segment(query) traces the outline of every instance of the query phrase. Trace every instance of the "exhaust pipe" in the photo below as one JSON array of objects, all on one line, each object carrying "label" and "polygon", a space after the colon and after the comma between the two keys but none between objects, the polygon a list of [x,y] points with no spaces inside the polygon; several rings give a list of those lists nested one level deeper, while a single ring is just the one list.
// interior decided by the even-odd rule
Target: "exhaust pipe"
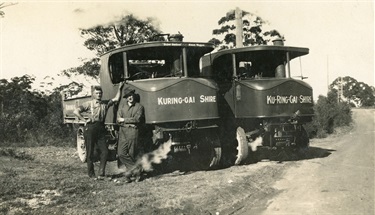
[{"label": "exhaust pipe", "polygon": [[[286,71],[285,64],[283,63],[279,65],[276,68],[275,73],[275,77],[278,78],[285,78],[286,76]],[[277,38],[272,41],[274,46],[284,46],[284,40],[281,38],[279,37]]]}]

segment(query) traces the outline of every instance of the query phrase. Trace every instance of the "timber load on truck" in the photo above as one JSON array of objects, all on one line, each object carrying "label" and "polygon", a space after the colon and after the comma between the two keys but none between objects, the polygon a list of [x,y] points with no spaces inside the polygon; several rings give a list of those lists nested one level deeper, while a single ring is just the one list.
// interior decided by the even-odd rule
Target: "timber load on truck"
[{"label": "timber load on truck", "polygon": [[296,150],[306,150],[309,145],[309,139],[303,125],[313,119],[313,90],[304,80],[296,80],[291,77],[290,64],[291,60],[309,53],[307,48],[284,46],[282,41],[278,40],[274,45],[261,45],[223,50],[205,55],[202,59],[202,67],[201,76],[214,79],[219,88],[218,108],[221,121],[219,125],[221,132],[220,140],[226,152],[230,151],[236,155],[234,163],[239,164],[247,160],[251,150],[255,151],[258,146],[273,148],[291,147]]}]

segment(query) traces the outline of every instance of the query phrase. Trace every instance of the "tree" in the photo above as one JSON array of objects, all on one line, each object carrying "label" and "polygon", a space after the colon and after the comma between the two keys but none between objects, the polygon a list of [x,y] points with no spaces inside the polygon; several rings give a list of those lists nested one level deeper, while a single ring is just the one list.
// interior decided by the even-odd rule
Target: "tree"
[{"label": "tree", "polygon": [[2,2],[1,4],[0,2],[0,17],[4,17],[5,13],[5,12],[2,11],[3,8],[17,4],[18,3],[6,3]]},{"label": "tree", "polygon": [[9,143],[26,142],[39,145],[46,144],[56,141],[56,142],[61,144],[61,140],[71,139],[72,137],[70,128],[69,128],[63,124],[63,116],[60,90],[56,89],[52,94],[48,95],[43,94],[37,91],[32,91],[31,86],[35,79],[27,75],[20,77],[14,77],[9,81],[5,79],[0,79],[0,102],[1,106],[0,121],[0,143]]},{"label": "tree", "polygon": [[145,42],[150,41],[157,35],[162,32],[152,25],[153,19],[149,18],[146,20],[140,20],[131,14],[123,17],[119,20],[105,25],[99,25],[92,28],[86,29],[81,29],[81,35],[87,38],[84,44],[89,50],[95,50],[98,55],[102,54],[113,49],[127,45]]},{"label": "tree", "polygon": [[[155,39],[157,35],[161,34],[161,31],[153,25],[153,18],[148,18],[145,20],[140,20],[131,14],[122,17],[120,20],[103,25],[98,25],[94,27],[86,29],[81,29],[81,36],[85,38],[84,46],[90,50],[95,51],[97,56],[99,56],[107,51],[127,45],[156,40]],[[84,61],[83,65],[76,67],[67,69],[62,71],[61,74],[69,77],[73,75],[83,75],[97,79],[99,75],[100,65],[100,59],[98,57]]]},{"label": "tree", "polygon": [[[276,37],[285,38],[276,30],[271,30],[263,32],[262,29],[264,25],[268,25],[269,23],[258,16],[252,13],[246,11],[242,11],[243,33],[243,46],[266,45],[270,41],[272,37]],[[235,10],[231,10],[223,17],[218,21],[219,28],[213,30],[212,34],[217,36],[221,36],[225,37],[221,40],[216,38],[212,38],[209,42],[213,43],[218,49],[225,49],[232,48],[236,46],[236,36],[234,32],[236,28],[234,24],[235,18]]]},{"label": "tree", "polygon": [[38,123],[47,113],[47,105],[45,99],[40,93],[31,91],[31,85],[35,79],[25,74],[24,76],[11,78],[11,83],[4,79],[0,80],[0,102],[2,105],[2,111],[0,117],[0,134],[4,135],[0,139],[15,141],[22,141],[27,132],[37,127]]},{"label": "tree", "polygon": [[69,78],[72,76],[77,75],[81,75],[90,77],[96,79],[98,78],[100,69],[100,60],[98,57],[88,60],[84,61],[82,65],[77,67],[74,67],[61,71],[61,75],[65,76]]},{"label": "tree", "polygon": [[351,77],[347,76],[342,78],[338,78],[332,82],[330,86],[330,90],[340,92],[340,89],[342,89],[342,95],[339,95],[340,98],[358,107],[365,106],[373,106],[375,102],[375,98],[374,93],[375,93],[372,87],[363,82],[359,82],[355,79]]}]

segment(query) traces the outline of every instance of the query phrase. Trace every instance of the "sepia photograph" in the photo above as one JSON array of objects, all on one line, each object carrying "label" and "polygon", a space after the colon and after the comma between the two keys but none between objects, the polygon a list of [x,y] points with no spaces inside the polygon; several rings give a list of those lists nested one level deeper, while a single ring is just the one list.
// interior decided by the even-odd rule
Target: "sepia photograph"
[{"label": "sepia photograph", "polygon": [[336,215],[375,215],[375,138],[374,1],[316,1],[194,0],[108,1],[62,0],[0,1],[0,214],[9,215],[91,214],[96,215],[303,215],[331,214]]}]

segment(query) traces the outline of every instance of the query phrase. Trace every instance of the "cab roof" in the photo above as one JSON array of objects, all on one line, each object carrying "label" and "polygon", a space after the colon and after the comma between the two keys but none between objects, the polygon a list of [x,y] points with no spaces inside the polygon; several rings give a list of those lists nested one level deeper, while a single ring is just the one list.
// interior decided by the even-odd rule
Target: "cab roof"
[{"label": "cab roof", "polygon": [[154,48],[163,47],[177,47],[175,48],[182,47],[195,47],[206,50],[206,53],[210,52],[214,49],[214,45],[211,43],[191,42],[181,42],[161,41],[157,41],[155,42],[150,42],[135,44],[125,46],[114,49],[107,52],[101,55],[101,56],[110,55],[117,53],[123,52],[140,49]]},{"label": "cab roof", "polygon": [[308,48],[298,47],[285,46],[269,45],[262,45],[258,46],[251,46],[238,48],[221,50],[217,52],[206,54],[205,57],[206,57],[210,56],[211,60],[212,61],[221,56],[229,54],[233,54],[242,53],[247,52],[245,53],[251,52],[259,54],[270,52],[289,52],[290,56],[290,59],[305,55],[309,53],[309,49]]}]

